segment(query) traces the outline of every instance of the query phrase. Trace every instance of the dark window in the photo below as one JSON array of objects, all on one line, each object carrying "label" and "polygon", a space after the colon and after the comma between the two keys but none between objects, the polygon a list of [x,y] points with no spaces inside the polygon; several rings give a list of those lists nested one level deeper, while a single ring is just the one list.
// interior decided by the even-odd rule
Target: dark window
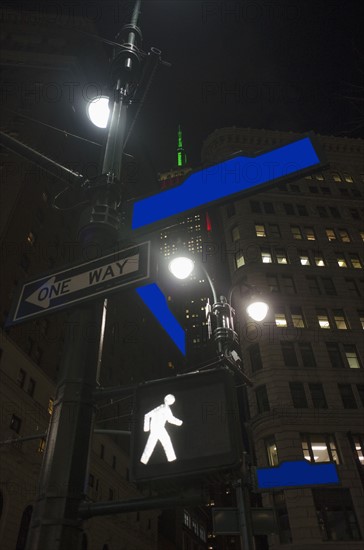
[{"label": "dark window", "polygon": [[236,214],[235,208],[235,204],[233,201],[226,206],[226,216],[229,218]]},{"label": "dark window", "polygon": [[364,408],[364,384],[357,384],[357,390],[361,403],[361,404]]},{"label": "dark window", "polygon": [[309,186],[309,189],[310,193],[314,194],[318,194],[319,190],[318,192],[318,187],[316,186]]},{"label": "dark window", "polygon": [[257,403],[258,413],[262,413],[270,410],[269,402],[268,397],[267,390],[265,385],[262,385],[255,390]]},{"label": "dark window", "polygon": [[117,456],[113,455],[112,460],[112,467],[115,471],[116,467],[116,457]]},{"label": "dark window", "polygon": [[276,224],[269,224],[269,234],[271,237],[280,238],[281,236],[281,234],[279,226]]},{"label": "dark window", "polygon": [[358,220],[360,219],[360,215],[358,210],[355,208],[351,208],[349,209],[351,214],[352,218]]},{"label": "dark window", "polygon": [[354,279],[345,279],[347,287],[348,292],[353,296],[357,296],[360,297],[360,293],[356,282]]},{"label": "dark window", "polygon": [[273,204],[269,202],[263,202],[264,213],[265,212],[267,214],[273,214],[275,213]]},{"label": "dark window", "polygon": [[21,266],[24,270],[26,273],[28,270],[30,265],[30,261],[28,256],[24,253],[21,258],[20,263]]},{"label": "dark window", "polygon": [[317,206],[316,208],[317,208],[318,215],[323,218],[327,218],[328,216],[328,214],[325,207],[321,206]]},{"label": "dark window", "polygon": [[298,363],[294,345],[292,342],[281,342],[281,347],[284,363],[286,366],[291,367],[297,367]]},{"label": "dark window", "polygon": [[103,459],[104,459],[105,452],[105,448],[103,444],[101,444],[100,447],[100,458]]},{"label": "dark window", "polygon": [[321,291],[316,277],[314,276],[307,276],[306,278],[308,286],[309,289],[312,295],[320,295],[321,293]]},{"label": "dark window", "polygon": [[341,215],[339,211],[336,207],[329,207],[330,212],[333,218],[334,217],[336,219],[340,219],[341,217]]},{"label": "dark window", "polygon": [[21,425],[21,420],[18,416],[14,415],[12,415],[9,428],[19,434],[20,433]]},{"label": "dark window", "polygon": [[260,351],[259,344],[254,344],[250,346],[248,350],[250,359],[251,367],[252,372],[256,372],[257,370],[261,370],[263,367]]},{"label": "dark window", "polygon": [[293,205],[289,203],[285,203],[283,204],[285,212],[288,215],[295,215],[295,213]]},{"label": "dark window", "polygon": [[295,193],[299,193],[300,191],[300,189],[298,185],[296,184],[290,184],[289,187],[291,191]]},{"label": "dark window", "polygon": [[292,277],[284,275],[281,280],[282,280],[282,287],[285,294],[292,295],[297,293],[294,281]]},{"label": "dark window", "polygon": [[114,492],[112,488],[109,488],[109,496],[108,500],[113,500],[114,496]]},{"label": "dark window", "polygon": [[94,484],[95,480],[94,475],[90,473],[89,476],[89,478],[88,483],[89,487],[94,487]]},{"label": "dark window", "polygon": [[308,215],[307,208],[303,205],[296,205],[297,211],[300,217],[301,216],[306,216]]},{"label": "dark window", "polygon": [[292,537],[289,519],[288,512],[285,500],[285,496],[284,491],[278,491],[273,493],[273,499],[274,507],[277,519],[279,533],[279,537],[280,543],[285,544],[292,542]]},{"label": "dark window", "polygon": [[306,408],[309,406],[308,405],[305,392],[303,383],[297,382],[291,382],[289,383],[293,406],[296,408]]},{"label": "dark window", "polygon": [[321,187],[321,190],[324,195],[331,195],[331,192],[330,188],[326,187]]},{"label": "dark window", "polygon": [[27,392],[32,398],[34,395],[34,394],[36,383],[34,379],[30,378],[28,384]]},{"label": "dark window", "polygon": [[322,540],[327,541],[354,540],[360,540],[361,537],[349,489],[313,488],[312,491],[314,501],[319,525],[321,532]]},{"label": "dark window", "polygon": [[344,363],[342,357],[339,346],[340,345],[335,342],[326,342],[326,346],[332,367],[337,368],[342,368],[344,367]]},{"label": "dark window", "polygon": [[323,388],[323,385],[320,383],[309,383],[309,388],[313,405],[316,408],[327,408],[327,404],[326,399]]},{"label": "dark window", "polygon": [[27,506],[24,511],[22,516],[16,545],[15,550],[25,550],[27,541],[28,533],[30,525],[33,510],[33,506]]},{"label": "dark window", "polygon": [[340,393],[344,408],[349,409],[357,408],[357,405],[351,385],[349,384],[338,384],[338,388]]},{"label": "dark window", "polygon": [[88,541],[87,537],[85,533],[83,533],[82,536],[81,546],[81,550],[88,550]]},{"label": "dark window", "polygon": [[274,275],[266,275],[267,281],[267,285],[270,292],[279,293],[280,290],[279,287],[278,277]]},{"label": "dark window", "polygon": [[26,373],[23,369],[19,369],[17,380],[18,385],[19,385],[21,389],[22,387],[23,389],[24,385],[26,377]]},{"label": "dark window", "polygon": [[308,342],[299,342],[298,345],[301,355],[304,368],[305,367],[316,367],[316,363],[314,355],[311,344]]},{"label": "dark window", "polygon": [[257,201],[250,201],[251,212],[252,211],[254,213],[262,213],[262,211],[260,203]]},{"label": "dark window", "polygon": [[323,278],[321,278],[321,279],[324,290],[327,295],[337,295],[336,289],[335,287],[332,279],[328,277]]}]

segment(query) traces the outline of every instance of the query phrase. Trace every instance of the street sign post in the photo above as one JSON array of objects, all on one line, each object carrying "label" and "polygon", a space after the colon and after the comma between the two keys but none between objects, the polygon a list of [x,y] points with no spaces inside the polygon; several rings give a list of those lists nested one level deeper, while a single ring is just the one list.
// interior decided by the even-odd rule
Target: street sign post
[{"label": "street sign post", "polygon": [[144,243],[122,249],[99,258],[72,266],[25,282],[19,288],[7,321],[7,327],[78,304],[87,300],[103,297],[122,288],[143,283],[150,282],[150,241]]},{"label": "street sign post", "polygon": [[233,377],[229,369],[219,369],[200,372],[154,381],[140,385],[136,391],[136,404],[133,421],[131,453],[131,478],[138,482],[198,475],[217,470],[221,471],[235,468],[240,464],[241,448],[239,414]]}]

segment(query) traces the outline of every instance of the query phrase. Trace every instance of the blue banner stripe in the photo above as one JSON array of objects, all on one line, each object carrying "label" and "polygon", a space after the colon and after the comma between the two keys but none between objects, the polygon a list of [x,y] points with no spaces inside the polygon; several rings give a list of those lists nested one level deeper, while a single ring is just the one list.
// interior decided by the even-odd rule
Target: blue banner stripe
[{"label": "blue banner stripe", "polygon": [[159,288],[157,284],[153,283],[145,286],[139,287],[136,289],[139,295],[144,302],[154,315],[161,325],[184,355],[186,354],[185,332],[168,307],[166,298]]},{"label": "blue banner stripe", "polygon": [[335,463],[311,463],[305,460],[300,461],[292,461],[282,462],[279,466],[268,468],[257,468],[256,472],[259,489],[271,489],[281,487],[295,487],[335,483],[339,483],[339,479]]},{"label": "blue banner stripe", "polygon": [[185,181],[179,186],[135,202],[133,210],[132,228],[135,229],[207,204],[262,184],[299,171],[320,163],[319,159],[309,137],[302,139],[255,157],[238,156],[189,175]]}]

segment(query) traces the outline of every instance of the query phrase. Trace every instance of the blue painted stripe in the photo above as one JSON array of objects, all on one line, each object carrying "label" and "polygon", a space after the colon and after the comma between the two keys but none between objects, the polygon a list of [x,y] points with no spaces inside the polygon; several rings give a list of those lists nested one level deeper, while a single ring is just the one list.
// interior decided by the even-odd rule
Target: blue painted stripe
[{"label": "blue painted stripe", "polygon": [[305,460],[300,461],[292,461],[282,462],[279,466],[268,468],[257,468],[256,472],[258,485],[258,489],[271,489],[281,487],[295,487],[335,483],[339,483],[339,479],[335,463],[311,463]]},{"label": "blue painted stripe", "polygon": [[217,164],[192,174],[179,186],[135,202],[133,210],[132,228],[135,229],[184,212],[257,186],[315,165],[321,163],[308,136],[297,141],[254,157],[239,156]]},{"label": "blue painted stripe", "polygon": [[180,350],[184,356],[186,353],[185,332],[168,307],[166,298],[159,288],[157,284],[153,283],[145,286],[139,287],[136,290],[141,298]]}]

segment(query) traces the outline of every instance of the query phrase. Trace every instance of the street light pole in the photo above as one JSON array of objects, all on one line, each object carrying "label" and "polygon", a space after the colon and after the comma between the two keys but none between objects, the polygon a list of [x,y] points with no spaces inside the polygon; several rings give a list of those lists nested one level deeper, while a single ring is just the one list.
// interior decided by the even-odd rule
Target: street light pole
[{"label": "street light pole", "polygon": [[[80,548],[82,528],[79,511],[80,504],[84,501],[86,478],[95,412],[94,396],[99,359],[103,342],[103,302],[99,301],[71,310],[67,323],[61,368],[40,476],[38,489],[26,550],[75,550]],[[110,246],[117,241],[120,227],[118,208],[122,199],[121,168],[126,126],[126,111],[129,98],[130,87],[137,77],[137,70],[140,61],[137,42],[141,36],[137,23],[140,7],[140,0],[136,0],[131,22],[122,29],[125,39],[123,46],[116,50],[111,65],[112,91],[111,101],[112,105],[101,175],[91,181],[86,181],[81,191],[91,198],[91,208],[84,212],[80,222],[79,239],[82,245],[87,246],[91,244],[101,248]]]}]

